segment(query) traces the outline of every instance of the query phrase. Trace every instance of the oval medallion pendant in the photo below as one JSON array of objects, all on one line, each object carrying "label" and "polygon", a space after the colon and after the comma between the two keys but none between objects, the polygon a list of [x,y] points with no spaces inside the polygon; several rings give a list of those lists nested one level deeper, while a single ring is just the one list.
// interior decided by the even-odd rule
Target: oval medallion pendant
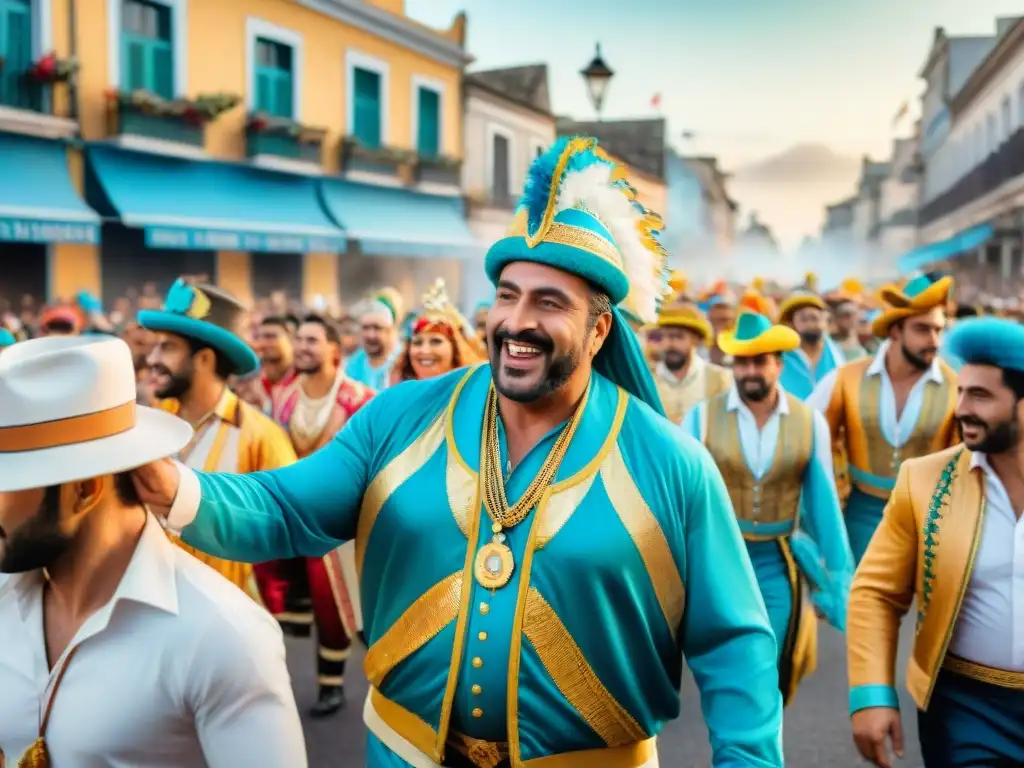
[{"label": "oval medallion pendant", "polygon": [[478,553],[475,559],[474,573],[477,581],[484,588],[494,590],[505,586],[511,578],[514,568],[514,562],[511,550],[505,545],[493,541],[484,545]]}]

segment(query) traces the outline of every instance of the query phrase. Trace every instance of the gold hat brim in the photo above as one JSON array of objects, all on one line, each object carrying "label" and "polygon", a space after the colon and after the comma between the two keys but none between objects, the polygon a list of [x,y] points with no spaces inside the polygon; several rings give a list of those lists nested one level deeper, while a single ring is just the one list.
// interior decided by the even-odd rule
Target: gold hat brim
[{"label": "gold hat brim", "polygon": [[718,335],[718,347],[726,354],[733,357],[753,357],[765,354],[772,354],[796,350],[800,344],[800,337],[794,330],[786,326],[775,325],[753,339],[745,340],[736,340],[734,331],[727,331]]}]

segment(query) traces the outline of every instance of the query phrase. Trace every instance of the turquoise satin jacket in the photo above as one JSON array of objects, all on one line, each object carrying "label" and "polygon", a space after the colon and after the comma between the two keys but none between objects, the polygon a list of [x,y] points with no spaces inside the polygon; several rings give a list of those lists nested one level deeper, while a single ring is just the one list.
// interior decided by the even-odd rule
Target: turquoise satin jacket
[{"label": "turquoise satin jacket", "polygon": [[[490,368],[481,366],[429,380],[403,383],[376,396],[322,451],[281,470],[246,475],[198,474],[202,500],[195,521],[183,530],[183,540],[204,551],[236,561],[256,562],[299,556],[320,556],[354,537],[368,650],[365,666],[379,714],[404,738],[440,763],[449,729],[478,739],[508,742],[513,766],[528,766],[532,760],[582,750],[619,747],[649,740],[680,713],[681,670],[684,655],[699,687],[716,766],[779,766],[783,765],[776,642],[721,478],[706,448],[600,375],[593,374],[586,410],[549,493],[521,524],[506,532],[516,565],[511,582],[492,593],[478,585],[473,576],[474,555],[492,534],[478,489],[483,412],[490,385]],[[506,479],[506,495],[513,504],[538,472],[561,428],[544,436]],[[505,466],[504,433],[499,436]]]}]

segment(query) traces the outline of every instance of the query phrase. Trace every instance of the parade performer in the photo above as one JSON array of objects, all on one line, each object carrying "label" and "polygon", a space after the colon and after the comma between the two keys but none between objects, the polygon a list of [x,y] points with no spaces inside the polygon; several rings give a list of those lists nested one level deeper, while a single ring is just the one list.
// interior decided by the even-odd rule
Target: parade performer
[{"label": "parade performer", "polygon": [[859,752],[877,765],[889,765],[885,740],[890,736],[899,755],[903,735],[894,676],[900,621],[916,599],[917,610],[914,646],[907,669],[907,687],[918,708],[918,728],[922,757],[927,768],[1024,765],[1024,646],[1020,635],[1024,622],[1020,596],[1022,510],[1024,499],[1021,468],[1024,388],[1024,329],[1018,323],[989,318],[959,323],[948,336],[951,351],[966,362],[960,374],[957,413],[965,444],[904,463],[880,525],[856,574],[850,598],[848,649],[852,727]]},{"label": "parade performer", "polygon": [[834,441],[847,461],[852,487],[845,509],[846,524],[855,560],[859,562],[880,520],[902,461],[953,446],[958,440],[953,412],[956,398],[956,374],[936,356],[945,323],[944,305],[953,281],[947,276],[934,281],[924,275],[908,283],[902,291],[890,285],[881,291],[887,306],[872,323],[875,335],[886,340],[874,357],[847,363],[822,380],[807,403],[825,413]]},{"label": "parade performer", "polygon": [[0,738],[0,764],[30,768],[99,765],[297,768],[306,764],[303,734],[290,684],[281,633],[267,614],[222,578],[173,545],[139,499],[129,470],[182,449],[193,434],[188,424],[168,414],[136,405],[136,385],[131,351],[122,340],[84,336],[77,339],[41,339],[19,343],[0,354]]},{"label": "parade performer", "polygon": [[145,499],[157,508],[171,507],[166,521],[191,543],[222,555],[257,560],[300,554],[321,554],[354,536],[369,647],[365,667],[372,689],[365,711],[370,768],[441,765],[521,768],[541,759],[553,765],[657,767],[654,735],[678,713],[682,650],[700,690],[715,765],[781,766],[781,708],[774,636],[719,473],[706,450],[666,420],[636,339],[616,308],[632,288],[642,294],[644,318],[651,323],[663,285],[659,218],[642,207],[617,166],[589,138],[564,138],[532,163],[523,200],[507,236],[490,248],[485,267],[498,292],[487,323],[491,364],[395,387],[375,397],[325,449],[285,470],[248,476],[206,474],[161,461],[135,473]]},{"label": "parade performer", "polygon": [[801,400],[806,400],[821,380],[845,362],[845,355],[830,339],[827,332],[827,305],[818,295],[806,292],[799,292],[789,296],[782,302],[779,312],[779,323],[793,328],[799,336],[799,347],[785,353],[781,382],[786,391]]},{"label": "parade performer", "polygon": [[869,353],[861,343],[857,335],[857,325],[861,312],[860,306],[853,300],[848,298],[840,298],[831,306],[833,325],[830,335],[832,340],[841,351],[846,362],[866,357]]},{"label": "parade performer", "polygon": [[444,281],[439,278],[423,296],[423,311],[413,319],[411,338],[396,363],[392,383],[430,378],[445,374],[453,370],[478,363],[485,359],[477,351],[468,335],[466,322],[449,298]]},{"label": "parade performer", "polygon": [[731,362],[717,344],[717,336],[732,329],[735,323],[737,312],[736,300],[731,290],[724,281],[720,281],[703,293],[697,305],[707,316],[714,332],[716,341],[705,348],[708,361],[719,366],[727,367]]},{"label": "parade performer", "polygon": [[866,309],[862,309],[858,318],[856,334],[859,343],[867,353],[869,355],[874,355],[879,349],[881,342],[874,334],[872,330],[873,324],[875,319],[880,316],[882,310],[871,308]]},{"label": "parade performer", "polygon": [[659,314],[657,323],[661,341],[661,359],[655,367],[654,376],[660,398],[668,419],[678,425],[688,410],[698,403],[727,390],[733,381],[730,370],[705,361],[699,354],[700,346],[715,342],[710,324],[697,306],[689,302],[675,301],[664,306]]},{"label": "parade performer", "polygon": [[393,367],[402,349],[398,336],[398,324],[402,316],[401,298],[395,289],[385,289],[372,297],[361,314],[361,347],[347,361],[345,371],[347,375],[376,391],[386,389],[390,384]]},{"label": "parade performer", "polygon": [[[259,364],[256,354],[236,333],[245,310],[243,306],[227,292],[210,285],[193,286],[180,279],[169,290],[162,310],[140,310],[137,317],[140,325],[157,334],[149,359],[154,394],[160,408],[190,423],[196,435],[178,454],[178,459],[189,466],[201,470],[245,473],[282,467],[294,462],[295,454],[286,434],[270,419],[238,398],[226,384],[231,375],[246,375],[256,370]],[[230,561],[205,554],[176,539],[179,545],[257,599],[259,595],[249,563]]]},{"label": "parade performer", "polygon": [[260,406],[265,415],[271,415],[274,410],[274,400],[279,392],[293,383],[297,375],[294,365],[294,333],[288,318],[277,316],[270,316],[262,319],[257,329],[255,342],[260,364],[260,375],[264,397]]},{"label": "parade performer", "polygon": [[690,409],[683,424],[684,430],[707,445],[724,478],[766,604],[779,647],[780,688],[788,705],[802,678],[815,670],[817,633],[815,611],[804,601],[804,584],[809,582],[811,598],[820,613],[837,629],[844,629],[847,596],[854,566],[834,482],[830,435],[824,417],[785,391],[780,382],[784,353],[797,348],[801,340],[791,328],[773,324],[761,314],[743,313],[734,332],[724,333],[719,341],[724,351],[732,356],[735,381],[728,390]]},{"label": "parade performer", "polygon": [[[359,628],[351,597],[355,590],[347,582],[342,552],[334,551],[323,557],[286,559],[261,564],[256,570],[257,581],[267,608],[293,633],[297,625],[315,623],[317,640],[318,699],[309,712],[312,717],[327,717],[345,706],[344,675],[352,641]],[[340,337],[336,328],[319,315],[309,315],[299,327],[294,339],[296,379],[276,395],[273,417],[287,432],[298,457],[303,458],[322,448],[374,394],[372,390],[347,376],[341,368]],[[309,608],[298,599],[309,595]]]}]

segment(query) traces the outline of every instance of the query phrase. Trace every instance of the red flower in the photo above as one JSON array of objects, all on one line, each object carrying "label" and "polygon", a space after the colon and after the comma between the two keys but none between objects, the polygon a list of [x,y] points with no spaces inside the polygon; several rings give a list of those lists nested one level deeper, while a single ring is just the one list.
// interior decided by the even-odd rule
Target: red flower
[{"label": "red flower", "polygon": [[262,118],[254,118],[250,123],[250,129],[256,132],[260,132],[264,131],[267,127],[267,122]]}]

